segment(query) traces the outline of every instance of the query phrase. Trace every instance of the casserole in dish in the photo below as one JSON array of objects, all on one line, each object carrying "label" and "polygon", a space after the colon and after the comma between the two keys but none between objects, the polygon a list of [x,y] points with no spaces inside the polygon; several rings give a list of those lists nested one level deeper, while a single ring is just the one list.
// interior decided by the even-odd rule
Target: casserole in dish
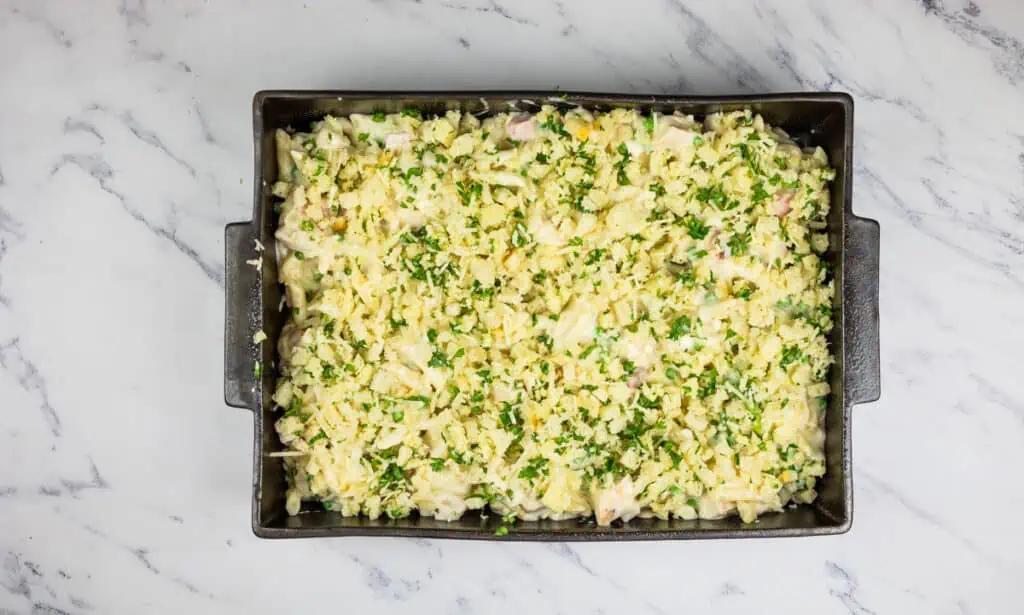
[{"label": "casserole in dish", "polygon": [[[318,508],[290,518],[283,515],[283,470],[279,457],[269,455],[282,449],[271,426],[274,419],[269,399],[273,369],[252,370],[254,365],[270,366],[284,319],[279,309],[281,293],[274,258],[261,259],[258,271],[239,264],[254,257],[256,239],[270,247],[275,224],[270,191],[276,172],[273,131],[284,126],[303,128],[327,114],[386,113],[414,107],[429,115],[453,109],[474,113],[537,109],[540,103],[600,111],[622,106],[663,113],[675,111],[702,116],[713,112],[750,109],[788,131],[799,144],[823,146],[838,174],[831,186],[832,208],[826,221],[830,247],[823,256],[835,271],[834,327],[828,338],[837,361],[828,377],[832,393],[826,413],[826,475],[819,484],[820,498],[812,505],[764,517],[755,525],[744,525],[735,519],[697,521],[637,519],[621,527],[597,527],[591,522],[545,520],[518,524],[510,536],[517,538],[586,539],[623,538],[668,538],[731,535],[778,535],[832,533],[848,528],[852,506],[849,496],[848,408],[851,404],[877,397],[877,225],[852,216],[849,199],[852,105],[848,97],[832,94],[735,98],[729,99],[566,95],[555,97],[533,94],[496,95],[299,93],[260,93],[255,100],[257,152],[257,200],[254,226],[229,225],[227,246],[228,314],[226,337],[226,397],[229,403],[252,407],[259,413],[254,504],[254,530],[262,536],[386,533],[472,537],[490,537],[501,520],[468,515],[452,523],[423,518],[384,520],[344,517]],[[866,312],[868,322],[852,328],[851,316],[859,306]],[[246,309],[238,311],[234,294],[242,290],[249,294]],[[251,342],[254,332],[263,330],[269,342],[254,347]],[[850,371],[851,365],[865,366],[865,373]]]}]

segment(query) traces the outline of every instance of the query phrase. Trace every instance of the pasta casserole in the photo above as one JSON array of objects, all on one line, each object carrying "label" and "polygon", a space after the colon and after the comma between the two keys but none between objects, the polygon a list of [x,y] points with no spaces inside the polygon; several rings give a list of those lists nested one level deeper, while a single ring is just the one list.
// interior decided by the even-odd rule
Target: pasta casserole
[{"label": "pasta casserole", "polygon": [[416,111],[323,118],[305,132],[277,131],[279,220],[276,251],[290,315],[279,340],[279,376],[274,398],[282,413],[276,423],[289,479],[287,510],[295,515],[307,499],[345,515],[404,517],[414,513],[449,521],[478,508],[512,520],[593,516],[600,525],[641,516],[717,519],[734,513],[749,523],[762,513],[814,500],[816,481],[825,473],[823,422],[831,357],[825,337],[832,327],[833,285],[822,255],[830,244],[825,228],[833,172],[822,149],[803,149],[751,111],[720,113],[701,118],[618,109],[600,113],[544,107],[534,114],[496,114],[484,119],[454,111],[427,119]]}]

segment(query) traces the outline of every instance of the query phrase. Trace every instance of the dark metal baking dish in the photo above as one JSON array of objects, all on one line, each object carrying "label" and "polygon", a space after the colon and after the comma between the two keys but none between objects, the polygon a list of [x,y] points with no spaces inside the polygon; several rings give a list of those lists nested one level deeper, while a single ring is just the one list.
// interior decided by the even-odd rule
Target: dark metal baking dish
[{"label": "dark metal baking dish", "polygon": [[[851,406],[876,400],[880,394],[878,309],[879,228],[877,222],[854,216],[851,203],[853,136],[853,100],[844,93],[813,93],[718,97],[689,97],[537,92],[432,92],[262,91],[253,100],[255,155],[255,201],[252,221],[227,225],[225,238],[226,298],[225,349],[225,401],[229,405],[255,411],[255,430],[252,527],[258,537],[275,538],[367,535],[478,539],[492,539],[500,520],[472,513],[453,523],[414,517],[401,520],[350,518],[312,506],[295,517],[285,514],[285,476],[281,460],[268,455],[283,448],[274,429],[272,394],[276,345],[286,315],[279,309],[282,293],[272,252],[275,218],[270,187],[277,177],[274,130],[289,126],[302,129],[327,114],[395,112],[411,107],[433,114],[455,109],[477,114],[515,109],[531,111],[543,103],[600,110],[623,107],[667,113],[677,110],[699,116],[714,112],[750,108],[789,132],[799,143],[823,146],[838,173],[831,189],[832,206],[827,223],[831,247],[826,256],[835,267],[835,325],[829,340],[836,362],[830,373],[831,394],[826,412],[826,471],[816,503],[762,516],[756,524],[744,524],[736,517],[712,521],[637,519],[622,525],[601,528],[591,520],[518,522],[504,540],[583,541],[801,536],[843,533],[850,528],[852,519]],[[269,250],[259,270],[244,262],[255,257],[255,239]],[[251,340],[255,332],[263,329],[268,341],[255,347]],[[266,367],[258,378],[254,374],[255,361]]]}]

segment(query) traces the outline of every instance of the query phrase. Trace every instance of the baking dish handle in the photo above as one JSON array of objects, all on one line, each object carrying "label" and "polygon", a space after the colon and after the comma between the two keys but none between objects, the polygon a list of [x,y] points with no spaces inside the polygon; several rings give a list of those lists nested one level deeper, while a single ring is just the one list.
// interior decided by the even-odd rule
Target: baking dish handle
[{"label": "baking dish handle", "polygon": [[257,379],[255,375],[255,363],[258,359],[252,341],[254,330],[253,306],[257,305],[259,286],[259,271],[245,262],[249,253],[254,258],[255,235],[252,222],[229,223],[225,228],[225,309],[224,360],[224,398],[227,405],[240,408],[255,409]]},{"label": "baking dish handle", "polygon": [[850,405],[877,401],[880,395],[879,275],[880,271],[880,229],[877,221],[848,214],[847,239],[847,248],[844,265],[846,372],[848,385],[847,400]]}]

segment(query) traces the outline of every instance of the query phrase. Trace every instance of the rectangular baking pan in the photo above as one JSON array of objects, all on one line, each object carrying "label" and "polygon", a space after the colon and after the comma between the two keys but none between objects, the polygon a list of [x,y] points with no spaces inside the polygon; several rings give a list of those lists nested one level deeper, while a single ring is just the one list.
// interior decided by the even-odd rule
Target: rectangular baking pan
[{"label": "rectangular baking pan", "polygon": [[[832,205],[827,222],[831,248],[826,255],[835,269],[835,323],[829,342],[836,359],[829,378],[832,390],[826,412],[826,474],[819,484],[819,497],[814,504],[762,516],[755,524],[744,524],[736,517],[719,520],[681,520],[635,519],[626,524],[598,527],[593,520],[518,522],[503,540],[586,541],[803,536],[845,533],[851,526],[853,509],[850,410],[853,405],[877,400],[880,394],[878,301],[879,227],[876,221],[855,216],[852,209],[853,100],[845,93],[806,93],[718,97],[656,96],[545,92],[421,92],[264,91],[254,95],[255,198],[252,221],[229,224],[225,230],[225,400],[228,405],[253,410],[255,422],[252,528],[257,537],[286,538],[366,535],[477,539],[494,539],[499,518],[473,512],[452,523],[415,517],[400,520],[348,518],[310,504],[296,517],[285,513],[286,480],[281,460],[268,455],[283,448],[274,429],[273,393],[277,341],[285,319],[273,252],[275,220],[271,187],[277,175],[274,130],[287,127],[303,130],[326,114],[341,116],[353,113],[395,112],[412,107],[431,115],[453,109],[480,115],[510,110],[531,111],[543,104],[601,110],[623,107],[665,113],[679,111],[700,117],[713,112],[750,108],[789,133],[799,144],[822,146],[837,174],[831,189]],[[255,239],[267,247],[259,270],[244,262],[257,257]],[[251,340],[258,329],[266,332],[267,341],[257,346]],[[257,360],[263,368],[259,378],[253,372]]]}]

